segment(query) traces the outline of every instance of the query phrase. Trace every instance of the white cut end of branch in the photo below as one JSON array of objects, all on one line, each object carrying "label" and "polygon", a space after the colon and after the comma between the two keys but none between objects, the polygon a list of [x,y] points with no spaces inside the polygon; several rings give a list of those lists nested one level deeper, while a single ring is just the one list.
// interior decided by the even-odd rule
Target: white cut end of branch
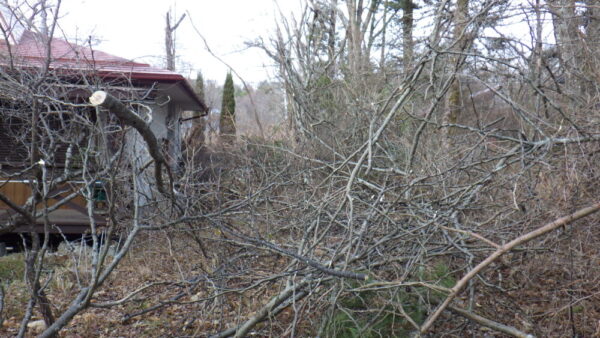
[{"label": "white cut end of branch", "polygon": [[98,106],[102,104],[106,100],[107,94],[105,91],[97,91],[92,94],[89,99],[90,103],[94,106]]}]

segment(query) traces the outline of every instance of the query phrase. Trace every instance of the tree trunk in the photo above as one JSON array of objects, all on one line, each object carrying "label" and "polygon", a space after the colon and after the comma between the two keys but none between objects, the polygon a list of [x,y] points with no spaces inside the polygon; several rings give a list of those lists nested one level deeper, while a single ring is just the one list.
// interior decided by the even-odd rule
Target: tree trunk
[{"label": "tree trunk", "polygon": [[404,69],[406,74],[410,71],[413,60],[414,49],[413,34],[413,28],[414,22],[413,11],[415,7],[413,0],[406,0],[401,4],[403,5],[402,10],[403,10],[402,23],[403,52]]},{"label": "tree trunk", "polygon": [[329,15],[328,32],[327,43],[328,63],[326,71],[328,76],[332,78],[335,76],[336,70],[336,64],[335,60],[336,56],[336,33],[337,11],[337,6],[338,0],[331,0],[331,7],[329,10]]},{"label": "tree trunk", "polygon": [[186,15],[184,14],[182,15],[175,25],[171,26],[171,10],[166,15],[165,37],[166,59],[167,69],[173,71],[176,69],[176,57],[175,40],[174,33]]},{"label": "tree trunk", "polygon": [[[588,54],[582,56],[581,58],[584,63],[583,68],[584,82],[583,87],[583,91],[586,95],[586,99],[591,100],[597,100],[598,92],[598,88],[597,81],[599,73],[598,71],[600,64],[598,61],[600,56],[600,3],[596,0],[585,0],[586,8],[583,20],[585,24],[585,49],[581,49]],[[591,103],[596,105],[596,102]]]},{"label": "tree trunk", "polygon": [[569,94],[575,94],[579,85],[578,77],[580,76],[580,57],[577,53],[579,43],[577,26],[575,12],[575,5],[574,0],[549,0],[548,3],[552,15],[552,19],[556,43],[562,68],[565,73],[565,87],[572,92]]},{"label": "tree trunk", "polygon": [[[447,124],[456,124],[461,113],[463,108],[461,88],[459,73],[464,58],[460,53],[464,51],[468,43],[468,39],[466,36],[466,24],[467,24],[469,0],[457,0],[456,8],[454,14],[454,29],[453,33],[455,42],[453,49],[455,53],[451,56],[452,63],[455,67],[455,78],[449,90],[447,100],[446,115],[443,121]],[[449,126],[446,130],[446,146],[451,148],[451,142],[450,138],[454,135],[455,129]]]},{"label": "tree trunk", "polygon": [[363,1],[359,0],[358,3],[354,0],[347,0],[347,6],[349,18],[347,31],[349,44],[348,59],[349,65],[351,72],[354,76],[358,76],[361,71],[362,47],[363,35],[361,34],[362,16],[362,9]]},{"label": "tree trunk", "polygon": [[[32,241],[32,248],[26,258],[26,277],[28,285],[30,289],[31,297],[34,298],[37,305],[46,325],[49,327],[54,323],[55,319],[52,311],[52,307],[40,283],[36,261],[40,255],[43,255],[40,245],[40,235],[32,231],[31,235]],[[48,236],[48,232],[44,235]]]}]

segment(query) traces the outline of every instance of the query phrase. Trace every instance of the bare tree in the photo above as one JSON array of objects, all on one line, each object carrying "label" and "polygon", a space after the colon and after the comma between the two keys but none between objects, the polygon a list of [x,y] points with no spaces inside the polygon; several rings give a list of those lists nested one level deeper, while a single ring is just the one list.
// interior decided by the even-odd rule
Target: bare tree
[{"label": "bare tree", "polygon": [[185,13],[177,20],[175,24],[172,24],[172,11],[170,10],[166,13],[165,38],[165,43],[166,59],[167,69],[174,71],[176,68],[176,56],[175,33],[176,30],[185,18],[186,14]]},{"label": "bare tree", "polygon": [[[25,277],[29,297],[17,336],[25,336],[32,317],[38,310],[47,326],[41,337],[53,337],[78,314],[88,308],[95,293],[103,285],[125,256],[137,235],[147,226],[148,218],[180,212],[173,187],[172,152],[167,156],[160,140],[156,137],[151,117],[157,117],[158,104],[148,99],[154,88],[138,88],[129,79],[117,76],[111,82],[99,75],[92,46],[82,47],[57,38],[57,22],[60,15],[61,2],[39,1],[28,4],[2,2],[3,30],[6,47],[0,68],[0,124],[2,128],[0,199],[2,203],[0,234],[29,231],[28,238],[23,237],[25,251]],[[76,285],[68,305],[59,309],[50,300],[47,293],[54,276],[49,270],[50,234],[62,232],[61,223],[70,217],[79,217],[88,227],[92,249],[89,255],[82,257],[72,254]],[[81,63],[68,72],[55,63],[56,55],[67,56],[76,53]],[[110,95],[95,95],[95,106],[86,102],[89,94],[99,88],[109,88],[130,105],[126,106]],[[138,166],[135,161],[148,152],[153,162]],[[151,203],[156,214],[143,213],[140,201],[143,194],[146,210]],[[124,240],[109,252],[110,241],[118,235]],[[97,194],[102,194],[106,208],[98,211]],[[156,169],[153,176],[143,173],[148,167]],[[62,217],[67,207],[77,211]],[[26,54],[32,50],[40,51],[38,56]],[[61,48],[56,54],[52,48]]]}]

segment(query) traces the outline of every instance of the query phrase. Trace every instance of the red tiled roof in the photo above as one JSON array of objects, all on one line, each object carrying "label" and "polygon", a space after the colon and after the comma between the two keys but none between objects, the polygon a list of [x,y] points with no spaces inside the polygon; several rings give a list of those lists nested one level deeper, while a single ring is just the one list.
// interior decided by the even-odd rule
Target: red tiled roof
[{"label": "red tiled roof", "polygon": [[[64,40],[56,38],[51,38],[51,54],[50,56],[53,61],[69,63],[78,63],[82,61],[99,64],[126,64],[139,67],[148,67],[149,65],[140,63],[136,63],[129,60],[100,51],[93,50],[89,47],[85,47],[70,43]],[[19,57],[33,60],[37,59],[41,60],[45,60],[47,56],[47,52],[44,41],[40,35],[30,31],[25,31],[15,48],[14,53]]]},{"label": "red tiled roof", "polygon": [[[132,80],[173,83],[181,83],[189,99],[206,111],[206,106],[196,94],[186,79],[180,73],[155,67],[148,64],[136,62],[87,47],[71,43],[63,39],[53,38],[50,41],[50,65],[51,69],[93,71],[103,78],[118,78],[125,77]],[[47,53],[46,44],[41,35],[31,31],[25,31],[16,45],[11,46],[13,54],[21,65],[42,65],[47,59]],[[6,44],[2,42],[2,50],[6,50]]]}]

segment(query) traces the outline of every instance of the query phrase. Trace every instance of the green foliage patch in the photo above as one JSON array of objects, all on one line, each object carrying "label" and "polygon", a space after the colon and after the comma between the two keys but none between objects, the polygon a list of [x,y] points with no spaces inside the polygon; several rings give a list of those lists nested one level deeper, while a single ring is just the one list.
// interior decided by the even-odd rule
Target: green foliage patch
[{"label": "green foliage patch", "polygon": [[11,254],[6,256],[0,257],[0,280],[4,282],[16,280],[23,279],[25,269],[24,260],[24,255],[19,253],[20,254]]},{"label": "green foliage patch", "polygon": [[[355,338],[396,337],[406,337],[415,329],[402,314],[401,309],[417,324],[421,325],[426,318],[428,308],[424,300],[434,298],[441,299],[444,295],[440,292],[421,287],[416,288],[399,288],[392,290],[374,291],[376,290],[353,291],[346,294],[337,301],[336,308],[324,324],[323,332],[324,337]],[[456,282],[447,265],[443,264],[437,264],[432,267],[418,272],[420,279],[436,285],[448,288],[452,287]],[[347,282],[347,288],[355,289],[361,286],[367,286],[373,281],[364,283],[354,282]]]}]

